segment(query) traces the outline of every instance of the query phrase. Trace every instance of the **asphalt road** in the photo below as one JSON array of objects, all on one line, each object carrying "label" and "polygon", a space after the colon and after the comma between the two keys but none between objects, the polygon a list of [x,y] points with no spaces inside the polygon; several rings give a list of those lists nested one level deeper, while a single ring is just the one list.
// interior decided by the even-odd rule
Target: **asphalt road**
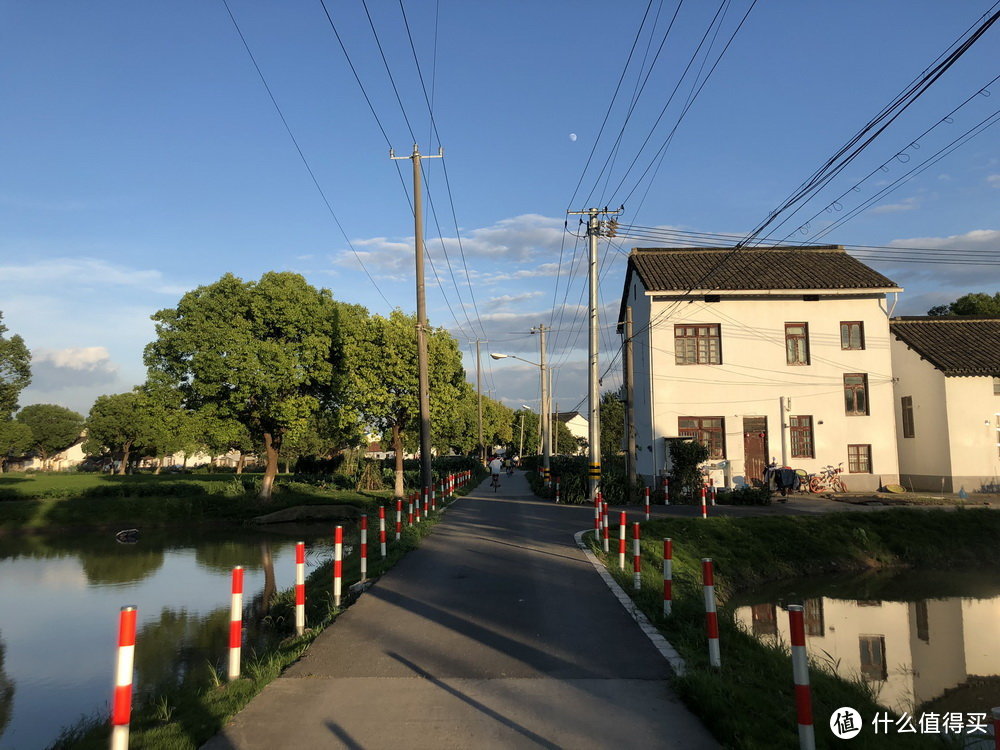
[{"label": "asphalt road", "polygon": [[345,747],[352,748],[706,748],[718,745],[670,690],[668,666],[575,545],[572,534],[592,524],[591,508],[560,506],[535,499],[519,473],[494,493],[486,483],[451,507],[430,538],[379,581],[314,642],[303,658],[272,683],[204,747],[212,750]]}]

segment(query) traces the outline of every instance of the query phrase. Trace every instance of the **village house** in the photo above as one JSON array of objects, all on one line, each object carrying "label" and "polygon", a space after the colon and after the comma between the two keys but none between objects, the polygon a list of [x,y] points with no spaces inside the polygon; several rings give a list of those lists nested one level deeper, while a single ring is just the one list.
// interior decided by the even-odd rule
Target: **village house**
[{"label": "village house", "polygon": [[[581,439],[585,441],[589,440],[589,420],[577,411],[570,412],[552,412],[553,426],[556,420],[566,425],[567,429],[574,438]],[[577,452],[581,454],[585,451],[581,448]]]},{"label": "village house", "polygon": [[897,381],[894,385],[896,426],[899,437],[899,462],[901,483],[905,488],[938,492],[1000,492],[1000,318],[968,317],[900,317],[890,320],[892,364]]},{"label": "village house", "polygon": [[841,246],[774,247],[770,248],[636,248],[629,256],[619,318],[619,333],[630,311],[633,335],[637,471],[648,483],[667,472],[671,439],[693,438],[708,446],[716,484],[755,484],[771,461],[813,473],[828,465],[843,467],[841,478],[849,490],[869,491],[898,480],[889,326],[889,295],[903,291],[893,282],[846,253]]}]

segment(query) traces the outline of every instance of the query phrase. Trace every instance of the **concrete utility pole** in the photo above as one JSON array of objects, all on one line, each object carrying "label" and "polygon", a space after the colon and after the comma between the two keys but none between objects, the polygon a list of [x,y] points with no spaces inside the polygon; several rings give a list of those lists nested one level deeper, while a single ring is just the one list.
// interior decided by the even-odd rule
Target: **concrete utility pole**
[{"label": "concrete utility pole", "polygon": [[626,422],[626,437],[627,445],[626,452],[628,477],[630,488],[637,484],[637,465],[634,392],[633,332],[632,306],[626,306],[624,357],[625,394],[626,400],[625,410]]},{"label": "concrete utility pole", "polygon": [[441,147],[437,156],[421,156],[418,145],[414,143],[412,155],[398,158],[390,147],[390,160],[411,159],[413,167],[414,196],[413,200],[415,237],[415,261],[417,324],[416,329],[418,361],[418,384],[420,431],[421,477],[422,488],[430,488],[433,484],[431,457],[428,357],[427,350],[427,327],[424,275],[423,229],[421,182],[421,158],[443,158],[443,150]]},{"label": "concrete utility pole", "polygon": [[601,472],[600,433],[600,399],[598,293],[598,238],[601,236],[614,237],[617,230],[617,220],[599,221],[598,215],[616,216],[622,213],[625,208],[621,207],[616,211],[594,208],[576,212],[567,212],[572,215],[585,215],[589,216],[587,232],[589,241],[589,412],[590,419],[589,432],[589,501],[594,502],[600,485]]},{"label": "concrete utility pole", "polygon": [[478,442],[479,448],[478,452],[481,461],[485,462],[485,449],[483,433],[482,402],[481,375],[481,364],[480,349],[481,339],[476,339],[476,346],[477,384],[478,412]]},{"label": "concrete utility pole", "polygon": [[540,350],[540,380],[541,402],[539,418],[540,422],[542,450],[542,477],[547,488],[550,484],[551,430],[551,410],[549,400],[548,386],[549,380],[546,364],[545,332],[551,329],[541,323],[537,328],[531,328],[532,333],[539,332]]}]

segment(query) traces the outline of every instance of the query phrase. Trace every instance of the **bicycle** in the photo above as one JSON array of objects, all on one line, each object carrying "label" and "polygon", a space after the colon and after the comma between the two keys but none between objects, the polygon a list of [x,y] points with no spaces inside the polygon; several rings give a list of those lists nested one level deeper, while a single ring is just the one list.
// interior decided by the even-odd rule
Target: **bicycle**
[{"label": "bicycle", "polygon": [[493,474],[491,480],[490,486],[496,493],[500,485],[500,478],[499,474]]},{"label": "bicycle", "polygon": [[813,493],[832,492],[847,492],[846,486],[840,478],[840,475],[843,471],[843,462],[836,467],[830,465],[826,466],[819,473],[809,475],[808,486],[809,491]]}]

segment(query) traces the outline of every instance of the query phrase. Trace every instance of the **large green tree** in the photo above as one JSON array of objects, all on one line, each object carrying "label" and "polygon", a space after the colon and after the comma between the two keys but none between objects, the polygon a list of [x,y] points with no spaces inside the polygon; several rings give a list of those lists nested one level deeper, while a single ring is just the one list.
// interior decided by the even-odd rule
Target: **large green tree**
[{"label": "large green tree", "polygon": [[936,306],[928,310],[928,315],[935,316],[1000,316],[1000,291],[992,295],[985,293],[970,293],[960,297],[950,304]]},{"label": "large green tree", "polygon": [[79,414],[65,407],[53,404],[33,404],[25,407],[18,412],[16,420],[30,428],[32,435],[30,449],[35,452],[46,465],[53,455],[72,446],[80,437],[84,426],[84,418]]},{"label": "large green tree", "polygon": [[32,445],[32,431],[27,425],[14,419],[6,419],[0,418],[0,472],[6,471],[7,461],[11,458],[23,455],[29,451]]},{"label": "large green tree", "polygon": [[117,474],[126,474],[134,450],[140,449],[143,439],[150,434],[150,405],[146,396],[137,390],[125,393],[99,396],[92,407],[86,420],[87,440],[84,446],[85,451],[89,454],[107,453],[120,461]]},{"label": "large green tree", "polygon": [[599,406],[600,420],[600,427],[601,457],[608,458],[617,455],[623,450],[625,410],[623,402],[619,400],[618,391],[607,391],[602,394]]},{"label": "large green tree", "polygon": [[339,313],[329,290],[313,288],[301,275],[288,272],[268,272],[258,281],[244,281],[229,273],[211,285],[200,287],[184,295],[176,307],[162,310],[153,315],[158,338],[146,347],[145,358],[152,382],[181,390],[187,408],[196,410],[210,404],[221,417],[234,419],[245,427],[253,439],[263,443],[267,463],[259,497],[264,502],[271,498],[282,442],[287,432],[308,422],[329,401],[335,400],[339,389],[336,374],[340,370]]},{"label": "large green tree", "polygon": [[[395,494],[400,497],[404,493],[403,476],[403,456],[407,432],[414,436],[419,427],[416,333],[416,318],[397,309],[387,317],[375,315],[349,331],[345,331],[345,355],[351,363],[346,382],[349,400],[364,422],[376,431],[389,437],[395,456]],[[442,329],[431,329],[427,338],[432,437],[445,435],[458,417],[462,396],[468,392],[457,341]],[[436,448],[443,448],[435,438]]]},{"label": "large green tree", "polygon": [[5,336],[8,329],[3,324],[1,312],[0,315],[0,419],[8,419],[17,409],[17,400],[20,393],[31,381],[30,365],[31,355],[23,340],[19,335]]}]

